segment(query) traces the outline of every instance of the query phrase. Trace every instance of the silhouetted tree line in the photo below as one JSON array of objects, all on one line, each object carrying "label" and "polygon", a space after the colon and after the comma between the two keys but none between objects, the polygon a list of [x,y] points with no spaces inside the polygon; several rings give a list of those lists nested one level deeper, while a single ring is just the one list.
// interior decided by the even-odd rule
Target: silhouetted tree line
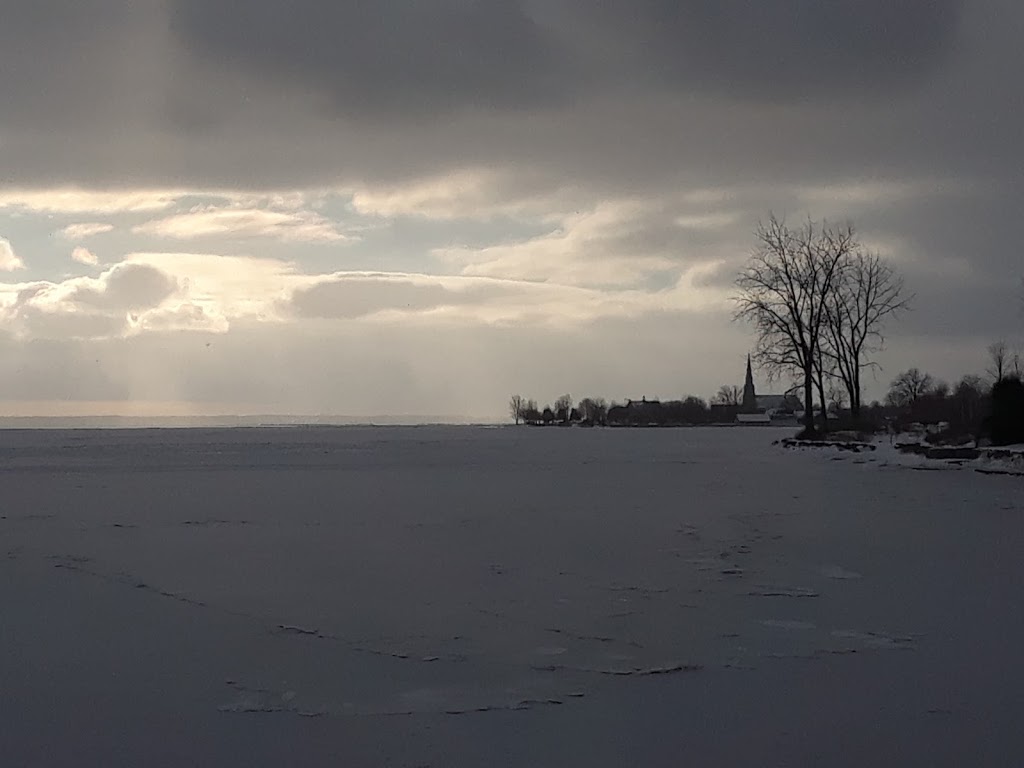
[{"label": "silhouetted tree line", "polygon": [[[939,442],[964,442],[977,439],[988,439],[995,445],[1024,444],[1024,383],[1021,358],[1015,356],[1001,362],[994,346],[989,350],[994,362],[989,376],[965,375],[952,386],[917,368],[910,368],[893,378],[884,402],[876,401],[862,406],[858,415],[854,416],[840,388],[832,388],[826,400],[828,416],[836,429],[855,429],[862,432],[903,431],[918,425],[942,428],[934,431],[930,439]],[[740,411],[735,387],[723,386],[710,403],[696,396],[665,402],[643,399],[610,404],[604,398],[588,397],[577,403],[567,394],[542,407],[534,400],[515,395],[509,400],[509,413],[516,424],[543,426],[670,427],[731,423]]]},{"label": "silhouetted tree line", "polygon": [[717,413],[704,399],[694,396],[688,396],[681,400],[663,402],[656,400],[629,400],[624,403],[609,403],[603,398],[591,397],[585,398],[575,405],[571,395],[563,395],[552,404],[539,407],[536,401],[515,394],[509,401],[509,413],[515,423],[538,426],[609,426],[613,427],[668,426],[683,426],[709,424],[718,421],[732,421],[735,417],[735,409],[725,414]]},{"label": "silhouetted tree line", "polygon": [[1020,355],[1011,353],[1005,342],[998,342],[989,347],[990,366],[986,376],[966,375],[952,386],[914,367],[893,378],[884,406],[876,404],[875,419],[880,415],[888,419],[892,429],[906,429],[913,424],[940,425],[944,428],[933,435],[933,441],[962,442],[974,439],[986,439],[996,446],[1024,443],[1024,368]]}]

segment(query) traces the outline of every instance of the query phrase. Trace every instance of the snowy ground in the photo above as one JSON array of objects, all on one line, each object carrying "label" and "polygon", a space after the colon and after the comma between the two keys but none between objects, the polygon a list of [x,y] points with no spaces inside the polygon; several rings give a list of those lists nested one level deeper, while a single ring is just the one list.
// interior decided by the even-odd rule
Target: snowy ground
[{"label": "snowy ground", "polygon": [[1020,763],[1024,640],[1024,480],[969,472],[930,472],[872,455],[788,451],[770,443],[785,434],[770,429],[556,430],[421,427],[382,428],[0,433],[0,755],[11,766],[536,766],[1011,765]]}]

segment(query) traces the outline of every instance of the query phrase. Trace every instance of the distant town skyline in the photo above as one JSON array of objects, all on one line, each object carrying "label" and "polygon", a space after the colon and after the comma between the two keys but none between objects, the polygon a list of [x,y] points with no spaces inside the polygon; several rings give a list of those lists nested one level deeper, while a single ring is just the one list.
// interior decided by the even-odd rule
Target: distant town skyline
[{"label": "distant town skyline", "polygon": [[[722,384],[740,385],[754,335],[732,319],[733,279],[750,252],[757,223],[769,215],[853,221],[865,246],[889,256],[915,297],[912,311],[891,327],[880,373],[867,376],[865,400],[882,399],[894,375],[913,365],[946,380],[984,371],[987,345],[998,339],[1024,343],[1020,296],[1022,264],[1014,223],[1024,201],[1018,143],[1024,128],[1024,105],[1012,98],[1024,60],[1019,44],[1024,9],[1015,3],[945,0],[750,3],[638,2],[447,0],[429,4],[336,2],[260,0],[140,0],[131,4],[48,0],[8,7],[0,37],[0,415],[43,415],[399,414],[502,421],[510,392],[538,397],[710,398]],[[754,368],[759,393],[787,389]]]}]

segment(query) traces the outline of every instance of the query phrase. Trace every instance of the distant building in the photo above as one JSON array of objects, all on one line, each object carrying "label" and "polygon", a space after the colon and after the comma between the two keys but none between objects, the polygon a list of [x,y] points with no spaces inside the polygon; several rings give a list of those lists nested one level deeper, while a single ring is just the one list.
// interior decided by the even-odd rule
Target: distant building
[{"label": "distant building", "polygon": [[607,419],[609,423],[619,425],[643,425],[653,423],[657,423],[663,419],[663,407],[661,402],[657,400],[649,400],[644,396],[640,401],[628,400],[625,405],[612,407],[608,412]]},{"label": "distant building", "polygon": [[791,390],[783,394],[776,394],[758,395],[753,379],[751,358],[748,354],[742,403],[736,418],[738,423],[769,423],[774,419],[785,419],[793,417],[802,410],[802,404],[799,398]]},{"label": "distant building", "polygon": [[752,374],[751,356],[748,353],[742,403],[741,404],[741,414],[755,414],[760,412],[758,400]]},{"label": "distant building", "polygon": [[712,402],[709,407],[710,419],[713,423],[719,424],[723,424],[735,422],[741,406],[724,403],[718,403]]},{"label": "distant building", "polygon": [[802,408],[798,397],[792,394],[783,394],[781,395],[771,394],[757,396],[756,400],[758,409],[767,412],[783,412],[792,413]]}]

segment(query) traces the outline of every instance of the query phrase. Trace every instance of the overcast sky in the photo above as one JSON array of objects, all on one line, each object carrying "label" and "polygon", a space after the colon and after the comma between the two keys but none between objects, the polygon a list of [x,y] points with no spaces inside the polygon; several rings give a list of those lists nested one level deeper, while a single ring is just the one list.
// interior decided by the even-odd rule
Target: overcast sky
[{"label": "overcast sky", "polygon": [[984,368],[984,348],[998,337],[1021,342],[1020,282],[1024,261],[1018,224],[1024,207],[1023,5],[1013,0],[52,0],[6,4],[0,29],[0,403],[5,413],[265,413],[501,417],[513,391],[547,401],[564,392],[613,398],[709,396],[723,383],[741,383],[751,332],[731,322],[731,282],[751,249],[753,228],[769,214],[854,221],[864,243],[888,255],[905,275],[917,309],[892,329],[883,369],[867,394],[879,398],[898,369],[917,365],[947,379]]}]

